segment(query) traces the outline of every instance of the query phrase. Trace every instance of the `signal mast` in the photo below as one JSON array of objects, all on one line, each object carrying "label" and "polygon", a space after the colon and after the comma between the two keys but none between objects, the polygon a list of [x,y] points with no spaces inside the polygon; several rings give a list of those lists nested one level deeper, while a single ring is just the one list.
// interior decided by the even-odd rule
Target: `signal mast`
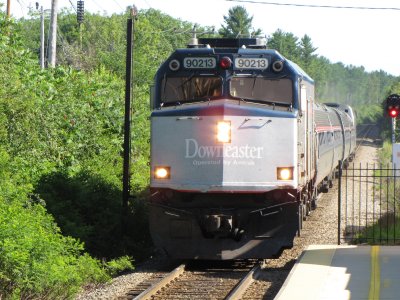
[{"label": "signal mast", "polygon": [[[396,120],[399,115],[400,111],[400,96],[396,94],[391,94],[386,100],[386,110],[388,115],[391,119],[392,127],[392,159],[393,169],[397,169],[400,165],[400,143],[396,143],[395,130],[396,132]],[[395,174],[399,171],[395,170]]]},{"label": "signal mast", "polygon": [[392,121],[392,144],[396,143],[395,139],[396,119],[399,115],[400,109],[400,96],[396,94],[391,94],[386,100],[386,110],[389,117],[391,117]]}]

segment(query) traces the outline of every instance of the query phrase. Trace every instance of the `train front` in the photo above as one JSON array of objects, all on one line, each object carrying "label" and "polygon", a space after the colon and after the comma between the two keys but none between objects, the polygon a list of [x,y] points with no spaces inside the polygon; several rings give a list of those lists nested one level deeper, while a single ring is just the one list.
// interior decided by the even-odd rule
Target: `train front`
[{"label": "train front", "polygon": [[291,246],[298,227],[296,194],[298,186],[297,157],[297,116],[296,101],[298,77],[282,56],[275,51],[260,47],[255,39],[236,40],[209,40],[190,48],[176,50],[157,72],[152,93],[151,136],[151,176],[150,229],[155,244],[173,258],[213,259],[266,258],[276,254],[283,248]]}]

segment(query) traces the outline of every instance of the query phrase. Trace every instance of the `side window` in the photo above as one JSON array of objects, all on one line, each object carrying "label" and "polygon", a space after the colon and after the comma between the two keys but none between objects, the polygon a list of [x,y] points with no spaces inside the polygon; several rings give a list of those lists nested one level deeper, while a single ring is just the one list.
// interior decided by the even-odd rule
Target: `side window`
[{"label": "side window", "polygon": [[307,87],[305,85],[301,85],[300,102],[300,108],[301,112],[304,112],[306,110],[307,104]]}]

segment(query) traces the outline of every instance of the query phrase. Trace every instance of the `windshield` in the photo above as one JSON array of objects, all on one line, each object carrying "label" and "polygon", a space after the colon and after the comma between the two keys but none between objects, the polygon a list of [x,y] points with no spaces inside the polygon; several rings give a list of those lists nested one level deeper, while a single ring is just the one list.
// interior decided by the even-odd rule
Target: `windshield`
[{"label": "windshield", "polygon": [[178,102],[198,100],[221,96],[222,92],[222,80],[220,77],[212,76],[195,76],[191,76],[183,77],[166,77],[162,80],[161,87],[161,101],[165,103],[174,103]]},{"label": "windshield", "polygon": [[273,79],[261,77],[242,77],[236,76],[231,79],[230,88],[230,92],[231,96],[243,99],[253,100],[272,103],[277,103],[292,104],[293,95],[292,86],[292,81],[286,78],[280,79]]}]

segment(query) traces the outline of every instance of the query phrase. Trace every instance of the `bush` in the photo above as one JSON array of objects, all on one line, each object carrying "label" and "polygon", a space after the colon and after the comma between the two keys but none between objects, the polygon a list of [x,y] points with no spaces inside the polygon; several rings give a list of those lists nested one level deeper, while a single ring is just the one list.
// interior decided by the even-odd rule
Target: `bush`
[{"label": "bush", "polygon": [[[103,282],[122,270],[133,268],[130,258],[126,256],[116,260],[103,264],[83,252],[83,243],[79,242],[74,238],[63,236],[52,217],[40,203],[44,203],[39,198],[27,197],[31,190],[31,186],[17,184],[22,181],[17,174],[10,172],[12,168],[12,162],[8,154],[0,146],[0,299],[12,299],[17,298],[24,299],[33,298],[48,299],[71,298],[82,286],[87,284]],[[96,190],[101,194],[102,189]]]},{"label": "bush", "polygon": [[[95,173],[103,167],[108,167],[107,171],[99,171],[108,174],[107,182],[119,181],[119,160],[121,140],[122,106],[121,94],[123,82],[102,69],[89,74],[65,68],[58,68],[51,70],[40,70],[35,59],[22,46],[12,27],[12,22],[0,20],[0,221],[0,299],[50,299],[71,298],[85,284],[103,282],[110,278],[109,274],[124,267],[132,267],[124,259],[104,265],[84,252],[84,245],[76,239],[62,235],[52,216],[46,210],[45,203],[33,193],[38,182],[47,175],[57,172],[64,172],[70,176],[80,174],[86,167]],[[92,180],[91,186],[97,186]],[[4,35],[3,31],[11,34]]]},{"label": "bush", "polygon": [[13,167],[12,161],[6,151],[0,147],[0,299],[10,299],[19,298],[23,299],[34,298],[50,299],[61,298],[69,298],[77,292],[83,284],[107,280],[110,277],[98,261],[83,253],[83,244],[72,238],[63,236],[51,217],[42,205],[30,202],[27,196],[31,190],[32,186],[28,184],[19,184],[23,181],[18,173],[12,173]]},{"label": "bush", "polygon": [[132,270],[133,268],[132,262],[130,257],[128,256],[124,256],[117,259],[111,261],[105,264],[105,267],[110,275],[113,276],[114,276],[123,271],[128,270]]},{"label": "bush", "polygon": [[19,201],[7,201],[0,197],[0,298],[19,298],[23,299],[36,298],[54,299],[59,298],[68,298],[78,291],[82,285],[91,282],[104,281],[110,278],[98,261],[90,257],[86,254],[82,254],[83,250],[83,245],[72,238],[62,236],[58,228],[42,206],[28,203],[23,204]]},{"label": "bush", "polygon": [[35,191],[46,204],[47,209],[53,215],[63,234],[75,237],[85,242],[86,248],[92,255],[103,258],[111,258],[126,254],[138,256],[137,249],[133,249],[131,243],[124,239],[123,235],[126,234],[126,239],[130,239],[135,243],[139,243],[143,249],[143,241],[147,241],[147,249],[150,245],[146,211],[140,206],[141,202],[138,198],[125,214],[127,221],[124,225],[128,227],[125,231],[122,227],[122,194],[120,188],[100,175],[85,170],[74,175],[69,175],[64,172],[57,172],[46,175],[39,182]]}]

